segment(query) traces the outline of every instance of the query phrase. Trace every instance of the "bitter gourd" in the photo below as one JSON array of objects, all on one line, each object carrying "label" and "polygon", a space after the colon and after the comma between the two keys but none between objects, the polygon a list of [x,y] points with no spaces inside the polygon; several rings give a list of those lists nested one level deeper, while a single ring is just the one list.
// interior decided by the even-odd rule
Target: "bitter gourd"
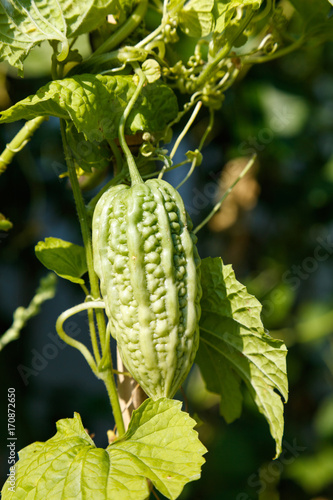
[{"label": "bitter gourd", "polygon": [[131,186],[121,185],[110,188],[98,201],[93,218],[93,249],[95,270],[100,279],[102,295],[105,303],[111,334],[116,339],[121,357],[127,369],[148,395],[154,399],[173,396],[187,375],[193,363],[199,340],[198,322],[200,315],[201,288],[200,283],[200,260],[196,247],[196,236],[191,232],[192,223],[186,211],[181,196],[169,183],[160,179],[151,179]]}]

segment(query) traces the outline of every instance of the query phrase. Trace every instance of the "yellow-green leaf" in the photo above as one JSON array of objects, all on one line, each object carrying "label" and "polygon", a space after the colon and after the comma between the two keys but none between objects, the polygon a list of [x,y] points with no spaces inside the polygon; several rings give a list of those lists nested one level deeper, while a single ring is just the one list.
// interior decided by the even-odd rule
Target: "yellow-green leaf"
[{"label": "yellow-green leaf", "polygon": [[264,415],[269,425],[272,436],[276,443],[276,455],[280,454],[284,426],[282,397],[285,402],[288,397],[288,387],[286,369],[286,347],[282,342],[269,336],[265,331],[260,318],[261,305],[255,297],[249,294],[244,286],[237,281],[230,265],[225,266],[220,258],[207,258],[202,261],[202,288],[203,292],[201,304],[202,315],[200,322],[200,344],[196,360],[200,368],[208,389],[221,395],[221,413],[229,423],[240,415],[242,403],[242,394],[240,388],[241,380],[245,383],[260,413]]}]

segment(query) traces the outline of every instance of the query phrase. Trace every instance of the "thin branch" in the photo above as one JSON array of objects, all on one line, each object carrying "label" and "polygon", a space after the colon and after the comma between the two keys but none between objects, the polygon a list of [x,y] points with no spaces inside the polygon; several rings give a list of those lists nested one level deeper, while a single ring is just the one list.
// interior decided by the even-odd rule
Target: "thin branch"
[{"label": "thin branch", "polygon": [[13,159],[16,153],[22,150],[28,142],[33,134],[39,127],[44,121],[48,119],[48,116],[40,116],[26,122],[25,124],[12,140],[9,144],[7,144],[5,149],[2,153],[0,157],[0,175],[4,172]]},{"label": "thin branch", "polygon": [[249,161],[245,167],[237,178],[224,194],[217,204],[214,207],[207,217],[193,230],[194,235],[195,234],[205,225],[206,225],[216,212],[218,212],[222,204],[227,197],[232,191],[233,189],[252,167],[254,164],[258,155],[254,154]]},{"label": "thin branch", "polygon": [[95,361],[92,355],[86,346],[82,343],[74,339],[65,333],[63,326],[64,322],[70,317],[84,310],[92,308],[105,308],[104,302],[100,301],[90,301],[78,305],[71,308],[61,313],[56,322],[56,330],[59,336],[64,342],[80,351],[86,360],[95,375],[100,379],[98,372],[97,366]]},{"label": "thin branch", "polygon": [[202,106],[202,101],[200,101],[196,104],[195,109],[194,109],[190,118],[180,134],[179,135],[176,141],[170,154],[170,158],[172,159],[176,152],[182,140],[185,136],[192,125],[198,114]]}]

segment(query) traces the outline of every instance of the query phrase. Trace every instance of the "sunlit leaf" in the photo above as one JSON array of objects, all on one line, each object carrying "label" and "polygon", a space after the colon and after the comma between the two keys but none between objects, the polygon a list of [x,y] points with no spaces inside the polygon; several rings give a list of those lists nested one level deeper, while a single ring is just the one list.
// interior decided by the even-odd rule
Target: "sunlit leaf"
[{"label": "sunlit leaf", "polygon": [[202,278],[203,296],[201,304],[202,312],[200,323],[200,345],[196,360],[199,366],[208,389],[221,395],[221,413],[229,423],[240,415],[242,400],[240,386],[241,380],[245,383],[258,409],[265,417],[269,425],[271,433],[276,442],[276,454],[280,455],[283,430],[283,405],[281,395],[286,402],[288,395],[286,367],[286,348],[282,342],[271,337],[265,333],[260,317],[261,306],[257,299],[249,294],[244,286],[237,281],[230,265],[224,266],[220,258],[207,258],[202,261]]},{"label": "sunlit leaf", "polygon": [[[2,112],[0,122],[10,122],[22,119],[28,119],[38,116],[52,115],[63,119],[72,120],[78,131],[84,134],[85,138],[95,144],[106,140],[110,141],[118,137],[119,122],[128,103],[136,88],[135,82],[131,76],[112,76],[84,74],[49,83],[43,87],[34,95],[28,97]],[[176,96],[168,86],[160,81],[155,82],[145,85],[126,122],[126,133],[130,135],[140,131],[148,131],[153,132],[163,130],[168,122],[176,117],[178,109]]]},{"label": "sunlit leaf", "polygon": [[193,428],[197,423],[186,413],[181,411],[181,402],[164,398],[155,401],[147,399],[133,414],[128,430],[125,435],[104,449],[96,447],[94,443],[83,427],[80,416],[76,413],[73,419],[64,419],[57,422],[57,434],[45,442],[36,442],[19,451],[19,460],[15,467],[16,483],[14,492],[10,488],[10,479],[6,483],[2,491],[3,500],[20,500],[31,498],[38,500],[49,498],[56,500],[83,498],[98,500],[145,500],[149,494],[147,477],[164,496],[170,499],[176,499],[187,482],[198,479],[204,460],[202,456],[206,451]]},{"label": "sunlit leaf", "polygon": [[5,60],[18,69],[22,75],[23,61],[33,47],[41,42],[46,40],[60,42],[61,45],[59,59],[65,59],[69,50],[68,38],[90,31],[100,25],[104,20],[106,15],[111,12],[116,0],[47,0],[37,0],[33,2],[26,0],[7,0],[0,3],[0,61]]},{"label": "sunlit leaf", "polygon": [[0,230],[3,231],[7,231],[11,229],[12,229],[13,225],[11,221],[9,221],[1,212],[0,214]]},{"label": "sunlit leaf", "polygon": [[258,10],[263,0],[216,0],[215,3],[214,13],[216,18],[215,31],[218,33],[222,33],[227,27],[233,18],[236,13],[236,9],[240,7],[250,7],[254,10]]},{"label": "sunlit leaf", "polygon": [[179,26],[188,36],[199,38],[207,36],[212,31],[214,18],[213,17],[212,11],[214,4],[214,0],[191,0],[186,3],[184,7],[179,14]]},{"label": "sunlit leaf", "polygon": [[41,241],[36,245],[35,252],[37,257],[46,268],[53,271],[61,277],[75,283],[84,284],[84,280],[80,277],[87,272],[87,267],[84,247],[56,238],[50,237],[45,239],[45,241]]}]

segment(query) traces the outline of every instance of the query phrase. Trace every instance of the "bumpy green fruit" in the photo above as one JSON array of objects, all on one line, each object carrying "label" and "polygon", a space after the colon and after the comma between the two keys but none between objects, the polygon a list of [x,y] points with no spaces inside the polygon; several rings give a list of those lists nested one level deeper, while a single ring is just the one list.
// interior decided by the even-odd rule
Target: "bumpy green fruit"
[{"label": "bumpy green fruit", "polygon": [[162,180],[154,179],[131,186],[121,185],[112,188],[101,197],[95,209],[93,220],[93,246],[95,270],[100,279],[102,296],[105,302],[110,331],[116,340],[123,361],[128,370],[148,395],[154,399],[161,397],[172,397],[186,377],[193,363],[198,346],[201,290],[200,281],[200,259],[195,245],[196,237],[191,231],[192,225],[179,193],[169,184]]}]

